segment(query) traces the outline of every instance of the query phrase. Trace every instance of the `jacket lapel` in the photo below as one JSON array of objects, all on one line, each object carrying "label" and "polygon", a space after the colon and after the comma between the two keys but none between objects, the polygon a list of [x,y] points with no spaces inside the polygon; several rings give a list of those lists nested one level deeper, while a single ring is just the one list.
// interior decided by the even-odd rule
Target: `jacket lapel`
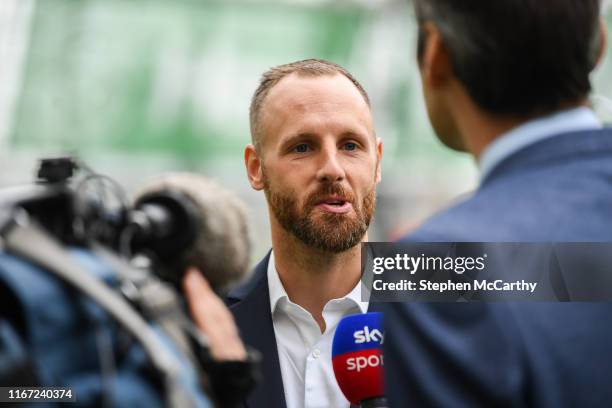
[{"label": "jacket lapel", "polygon": [[286,408],[284,393],[277,347],[270,308],[267,272],[269,257],[269,253],[255,268],[252,278],[244,285],[230,292],[227,297],[227,301],[239,328],[241,336],[245,343],[261,352],[262,356],[262,366],[263,380],[256,388],[247,399],[246,406],[254,408],[264,407],[277,408]]},{"label": "jacket lapel", "polygon": [[383,306],[386,304],[383,302],[370,302],[368,305],[368,313],[379,312],[383,312]]}]

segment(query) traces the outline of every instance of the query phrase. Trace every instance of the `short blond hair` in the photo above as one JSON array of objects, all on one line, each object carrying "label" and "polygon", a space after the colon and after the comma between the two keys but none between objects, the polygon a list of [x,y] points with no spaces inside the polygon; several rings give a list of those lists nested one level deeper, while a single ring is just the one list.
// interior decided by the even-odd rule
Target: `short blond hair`
[{"label": "short blond hair", "polygon": [[308,77],[331,76],[337,74],[341,74],[350,80],[361,94],[369,107],[370,101],[367,93],[360,83],[344,68],[334,63],[320,59],[307,59],[273,67],[262,75],[259,85],[254,94],[251,100],[250,111],[250,126],[252,142],[259,151],[261,139],[260,118],[261,112],[266,96],[273,87],[285,77],[294,73],[303,77]]}]

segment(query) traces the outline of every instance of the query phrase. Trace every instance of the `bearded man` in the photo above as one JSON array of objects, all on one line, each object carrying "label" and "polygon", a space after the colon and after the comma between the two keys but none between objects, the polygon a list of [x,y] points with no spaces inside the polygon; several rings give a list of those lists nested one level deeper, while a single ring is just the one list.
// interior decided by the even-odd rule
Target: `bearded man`
[{"label": "bearded man", "polygon": [[264,74],[251,102],[250,119],[252,142],[245,150],[245,163],[249,181],[253,189],[265,191],[271,226],[272,250],[256,267],[250,281],[229,294],[227,300],[244,341],[263,353],[263,381],[244,404],[250,407],[349,407],[334,378],[331,360],[331,344],[336,326],[344,315],[368,312],[368,303],[361,300],[360,242],[367,240],[367,230],[374,212],[376,187],[380,180],[381,141],[375,135],[369,99],[364,89],[351,74],[341,67],[323,60],[305,60],[272,68]]}]

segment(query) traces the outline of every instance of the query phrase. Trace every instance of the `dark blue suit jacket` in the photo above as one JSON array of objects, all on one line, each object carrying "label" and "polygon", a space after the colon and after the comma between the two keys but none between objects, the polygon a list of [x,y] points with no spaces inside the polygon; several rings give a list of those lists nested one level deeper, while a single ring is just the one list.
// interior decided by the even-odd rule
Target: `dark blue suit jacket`
[{"label": "dark blue suit jacket", "polygon": [[[387,388],[391,407],[535,406],[542,407],[610,406],[612,399],[612,305],[605,303],[515,303],[436,304],[430,303],[389,304],[385,311]],[[434,217],[406,239],[421,242],[467,242],[471,241],[508,242],[612,242],[612,129],[569,133],[538,142],[512,155],[497,166],[471,198]]]},{"label": "dark blue suit jacket", "polygon": [[[267,274],[268,264],[270,253],[254,268],[252,276],[248,282],[233,290],[227,296],[227,303],[234,317],[242,338],[246,344],[260,351],[263,357],[262,367],[263,375],[263,380],[245,402],[245,406],[251,408],[285,408],[286,404],[277,347],[271,313]],[[368,311],[381,311],[382,305],[372,303]]]}]

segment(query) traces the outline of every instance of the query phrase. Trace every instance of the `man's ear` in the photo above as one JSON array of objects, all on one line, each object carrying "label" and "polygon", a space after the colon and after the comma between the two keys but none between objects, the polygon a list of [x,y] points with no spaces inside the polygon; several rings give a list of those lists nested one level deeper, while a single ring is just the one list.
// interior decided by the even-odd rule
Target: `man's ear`
[{"label": "man's ear", "polygon": [[381,166],[383,151],[383,143],[381,139],[377,137],[376,140],[376,153],[377,157],[376,174],[376,183],[380,183],[380,182],[382,178],[382,173]]},{"label": "man's ear", "polygon": [[424,38],[423,51],[421,65],[422,76],[429,86],[435,88],[445,84],[453,75],[452,69],[450,61],[450,55],[439,30],[432,22],[425,22],[422,27]]},{"label": "man's ear", "polygon": [[253,189],[258,190],[262,190],[264,186],[264,182],[262,166],[262,161],[254,145],[250,144],[246,146],[244,155],[245,165],[247,171],[247,175],[250,183]]},{"label": "man's ear", "polygon": [[607,48],[608,38],[608,33],[607,26],[604,20],[600,18],[599,25],[599,39],[598,43],[599,47],[596,59],[595,58],[595,63],[592,69],[595,69],[603,59]]}]

